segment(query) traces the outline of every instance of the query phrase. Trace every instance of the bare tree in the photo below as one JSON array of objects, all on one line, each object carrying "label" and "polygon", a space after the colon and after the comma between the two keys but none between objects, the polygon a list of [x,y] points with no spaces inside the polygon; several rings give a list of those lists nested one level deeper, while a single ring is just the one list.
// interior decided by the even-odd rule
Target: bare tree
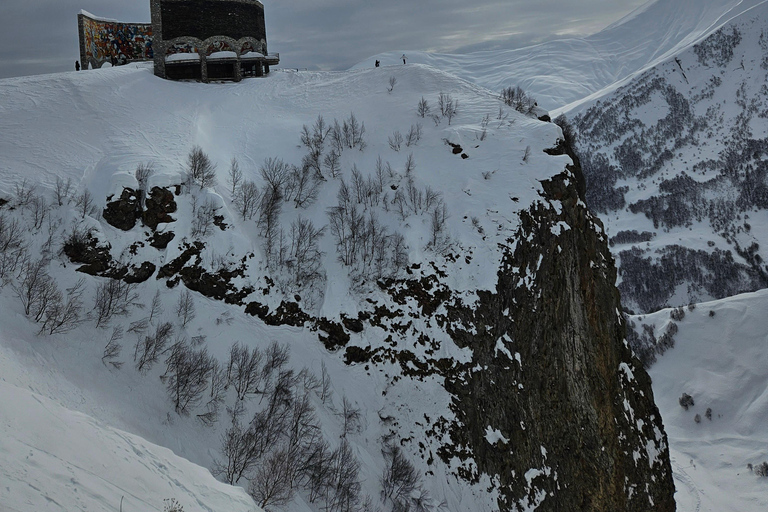
[{"label": "bare tree", "polygon": [[160,291],[161,290],[157,289],[150,304],[149,314],[148,321],[151,323],[154,319],[162,314],[163,310],[161,296]]},{"label": "bare tree", "polygon": [[196,316],[194,298],[189,290],[186,288],[180,292],[179,298],[176,304],[176,313],[180,321],[183,328],[186,328],[189,322],[193,320]]},{"label": "bare tree", "polygon": [[134,359],[136,363],[136,369],[142,373],[149,371],[159,357],[165,350],[174,332],[173,325],[168,321],[157,326],[153,334],[144,336],[140,336],[135,348]]},{"label": "bare tree", "polygon": [[122,348],[120,341],[123,336],[123,327],[118,325],[114,327],[111,335],[104,349],[102,357],[102,362],[106,365],[107,363],[111,364],[114,368],[119,369],[124,363],[116,360],[120,355]]},{"label": "bare tree", "polygon": [[15,292],[22,304],[24,314],[28,316],[34,312],[44,311],[44,303],[45,297],[50,297],[53,280],[48,274],[46,269],[49,261],[45,259],[41,259],[33,261],[27,258],[21,265],[18,281],[12,285]]},{"label": "bare tree", "polygon": [[264,391],[261,387],[263,376],[261,369],[261,364],[264,356],[258,348],[250,349],[240,343],[236,343],[231,346],[229,362],[227,368],[227,382],[234,387],[238,400],[244,400],[247,395],[259,393]]},{"label": "bare tree", "polygon": [[380,481],[382,488],[382,499],[392,501],[395,510],[410,510],[410,501],[415,492],[420,486],[420,478],[413,465],[403,454],[398,446],[391,446],[384,450],[384,453],[386,465]]},{"label": "bare tree", "polygon": [[96,326],[99,327],[106,325],[113,316],[126,316],[130,311],[131,307],[143,307],[136,289],[136,285],[115,279],[106,279],[97,286],[94,303],[94,312],[96,316]]},{"label": "bare tree", "polygon": [[49,206],[44,196],[36,196],[31,201],[29,205],[30,212],[31,210],[33,227],[36,230],[40,230],[42,226],[49,214]]},{"label": "bare tree", "polygon": [[532,114],[536,107],[536,101],[525,92],[519,85],[515,87],[509,87],[502,89],[500,98],[505,104],[526,115]]},{"label": "bare tree", "polygon": [[422,118],[423,118],[430,114],[431,108],[427,100],[423,96],[419,102],[417,106],[417,114]]},{"label": "bare tree", "polygon": [[82,310],[83,305],[82,298],[85,287],[85,280],[81,278],[71,287],[67,289],[65,298],[56,288],[51,300],[45,305],[44,320],[39,333],[46,332],[50,335],[68,332],[72,330],[84,321]]},{"label": "bare tree", "polygon": [[257,185],[252,181],[245,181],[237,188],[234,194],[234,203],[243,220],[252,219],[257,211],[260,197]]},{"label": "bare tree", "polygon": [[54,195],[57,202],[58,206],[62,206],[66,200],[67,202],[72,190],[72,183],[71,178],[67,178],[66,181],[61,177],[57,175],[56,178],[54,191]]},{"label": "bare tree", "polygon": [[213,221],[220,208],[214,204],[211,199],[206,199],[205,203],[201,206],[194,209],[193,217],[191,225],[191,236],[194,238],[203,238],[209,235],[213,227]]},{"label": "bare tree", "polygon": [[409,153],[409,154],[406,160],[405,165],[404,171],[406,176],[409,180],[413,178],[411,176],[416,167],[415,161],[413,153]]},{"label": "bare tree", "polygon": [[143,208],[148,190],[149,179],[154,173],[154,169],[151,163],[143,164],[145,163],[140,163],[135,170],[135,175],[138,185],[138,194],[141,208]]},{"label": "bare tree", "polygon": [[419,123],[415,123],[417,124],[411,125],[410,129],[405,139],[405,143],[407,147],[413,146],[418,144],[421,139],[422,135],[422,125]]},{"label": "bare tree", "polygon": [[316,199],[319,193],[321,181],[318,177],[318,173],[307,161],[301,167],[291,166],[285,188],[285,197],[286,201],[293,201],[297,208],[304,208],[312,204]]},{"label": "bare tree", "polygon": [[341,169],[339,158],[339,154],[334,148],[324,157],[323,165],[326,171],[332,178],[336,178],[340,175]]},{"label": "bare tree", "polygon": [[14,186],[15,204],[17,207],[26,208],[35,196],[36,192],[36,185],[31,183],[25,178],[21,182],[17,182]]},{"label": "bare tree", "polygon": [[396,83],[397,85],[397,80],[395,76],[390,76],[388,83],[388,92],[390,93],[394,90]]},{"label": "bare tree", "polygon": [[397,129],[390,137],[389,135],[388,141],[390,148],[396,151],[400,151],[403,140],[403,136]]},{"label": "bare tree", "polygon": [[163,377],[168,393],[174,404],[176,412],[181,415],[188,415],[191,409],[201,400],[208,385],[208,380],[213,367],[212,359],[205,346],[198,350],[193,349],[183,341],[175,345],[166,363],[167,370]]},{"label": "bare tree", "polygon": [[228,180],[230,184],[231,188],[231,194],[234,198],[239,186],[243,179],[243,172],[236,158],[234,156],[231,161],[230,166],[228,173]]},{"label": "bare tree", "polygon": [[206,153],[204,153],[201,147],[196,145],[192,149],[188,155],[187,160],[187,178],[189,183],[196,183],[201,189],[215,186],[216,182],[216,165],[210,159]]},{"label": "bare tree", "polygon": [[96,210],[94,204],[94,199],[89,189],[85,189],[77,198],[76,203],[77,208],[83,219],[88,215],[93,215]]},{"label": "bare tree", "polygon": [[262,508],[276,506],[280,507],[285,505],[293,498],[294,490],[291,486],[290,475],[290,461],[285,450],[277,450],[269,455],[265,461],[257,468],[248,488],[248,492],[257,504]]},{"label": "bare tree", "polygon": [[346,437],[347,434],[359,432],[361,427],[361,418],[360,409],[353,406],[353,404],[348,400],[346,396],[342,396],[342,408],[341,415],[343,428],[341,437]]},{"label": "bare tree", "polygon": [[290,166],[280,159],[274,158],[267,158],[260,168],[260,173],[262,177],[271,191],[278,192],[280,196],[282,196],[283,188],[288,178]]},{"label": "bare tree", "polygon": [[11,273],[15,272],[18,266],[24,259],[26,252],[24,240],[24,231],[17,219],[8,217],[5,213],[0,213],[0,278],[4,281]]},{"label": "bare tree", "polygon": [[301,285],[310,285],[321,276],[321,263],[322,253],[319,249],[318,243],[325,231],[325,227],[320,228],[316,228],[311,220],[305,219],[300,216],[291,224],[291,243],[290,256],[293,262],[293,270],[295,283]]},{"label": "bare tree", "polygon": [[282,205],[282,194],[280,190],[272,187],[268,187],[261,196],[259,203],[259,214],[258,225],[264,238],[264,250],[268,266],[273,263],[275,254],[279,251],[279,217]]}]

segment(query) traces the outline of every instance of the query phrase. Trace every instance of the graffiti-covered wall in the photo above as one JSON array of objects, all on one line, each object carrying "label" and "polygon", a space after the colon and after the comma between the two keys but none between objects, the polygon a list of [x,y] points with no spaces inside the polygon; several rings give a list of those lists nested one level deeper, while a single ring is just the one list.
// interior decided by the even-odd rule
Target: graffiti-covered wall
[{"label": "graffiti-covered wall", "polygon": [[95,68],[101,67],[105,62],[112,62],[113,58],[122,63],[133,61],[144,61],[153,59],[153,34],[151,24],[124,23],[97,18],[82,10],[78,16],[81,62],[85,69],[89,64]]}]

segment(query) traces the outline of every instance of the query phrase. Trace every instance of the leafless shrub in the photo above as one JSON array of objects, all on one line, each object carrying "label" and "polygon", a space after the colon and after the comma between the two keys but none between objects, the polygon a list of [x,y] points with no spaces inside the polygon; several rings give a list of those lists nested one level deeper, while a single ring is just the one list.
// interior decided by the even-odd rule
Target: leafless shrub
[{"label": "leafless shrub", "polygon": [[431,108],[427,100],[423,96],[418,103],[417,108],[417,113],[421,118],[425,118],[426,116],[430,114]]},{"label": "leafless shrub", "polygon": [[50,335],[68,332],[72,330],[84,321],[82,310],[83,305],[82,298],[85,286],[85,279],[80,279],[76,284],[66,290],[66,296],[62,296],[57,287],[51,294],[50,300],[46,301],[40,333],[46,332]]},{"label": "leafless shrub", "polygon": [[134,355],[134,360],[136,364],[136,369],[142,373],[146,373],[157,361],[159,357],[165,350],[174,332],[173,324],[166,322],[159,325],[152,334],[140,337],[136,345]]},{"label": "leafless shrub", "polygon": [[180,293],[176,306],[176,314],[180,321],[183,328],[186,328],[189,322],[193,320],[196,316],[194,298],[191,292],[185,288]]},{"label": "leafless shrub", "polygon": [[267,264],[271,265],[274,261],[275,256],[279,251],[281,244],[279,242],[280,229],[279,231],[279,217],[282,206],[282,193],[280,189],[276,189],[270,186],[262,194],[259,203],[259,214],[258,225],[264,238],[264,248]]},{"label": "leafless shrub", "polygon": [[397,129],[390,137],[389,135],[388,141],[390,148],[395,151],[400,151],[401,146],[403,142],[403,136]]},{"label": "leafless shrub", "polygon": [[321,263],[322,253],[319,249],[318,243],[326,228],[316,228],[311,221],[300,216],[291,224],[291,241],[290,256],[293,266],[294,282],[299,285],[310,285],[321,277]]},{"label": "leafless shrub", "polygon": [[231,187],[231,194],[233,199],[239,187],[243,180],[243,172],[240,167],[239,163],[234,156],[231,161],[228,173],[228,180]]},{"label": "leafless shrub", "polygon": [[409,131],[405,139],[405,143],[407,147],[418,145],[419,141],[421,140],[422,134],[422,126],[419,122],[410,127]]},{"label": "leafless shrub", "polygon": [[187,160],[187,175],[188,183],[196,183],[201,189],[216,186],[216,166],[204,152],[200,146],[194,146],[188,155]]},{"label": "leafless shrub", "polygon": [[99,283],[97,287],[94,304],[94,311],[96,318],[96,326],[99,327],[106,325],[113,316],[126,316],[130,311],[131,307],[144,307],[136,290],[136,285],[115,279],[107,279]]},{"label": "leafless shrub", "polygon": [[57,202],[58,206],[63,206],[64,202],[67,201],[72,191],[72,182],[70,177],[65,180],[61,177],[57,175],[56,178],[54,190],[54,196]]},{"label": "leafless shrub", "polygon": [[120,355],[122,348],[120,341],[123,336],[123,329],[120,325],[114,327],[111,335],[103,351],[102,360],[103,364],[110,364],[115,368],[119,370],[124,363],[116,360]]},{"label": "leafless shrub", "polygon": [[262,374],[261,365],[264,356],[258,348],[250,349],[240,343],[234,343],[230,350],[230,356],[226,374],[228,384],[234,387],[238,400],[244,400],[246,396],[262,392],[261,386],[264,375]]},{"label": "leafless shrub", "polygon": [[138,184],[138,191],[137,191],[141,207],[143,208],[148,189],[149,179],[154,173],[154,169],[151,163],[143,164],[145,163],[139,163],[134,173]]},{"label": "leafless shrub", "polygon": [[356,407],[344,396],[342,399],[342,409],[340,414],[342,421],[342,437],[346,437],[349,433],[358,433],[361,428],[361,416],[360,409]]},{"label": "leafless shrub", "polygon": [[690,406],[694,406],[694,400],[692,396],[687,394],[688,393],[683,393],[679,399],[679,402],[682,407],[687,411]]},{"label": "leafless shrub", "polygon": [[193,215],[191,226],[191,236],[194,238],[204,238],[210,234],[214,224],[213,225],[214,218],[220,209],[219,207],[215,205],[211,199],[206,199],[205,203],[201,206],[197,208]]},{"label": "leafless shrub", "polygon": [[329,152],[325,157],[323,162],[323,166],[325,170],[331,177],[335,179],[339,176],[341,172],[340,159],[339,153],[334,149]]},{"label": "leafless shrub", "polygon": [[77,211],[81,214],[81,218],[85,219],[84,218],[89,215],[94,215],[96,212],[96,208],[94,204],[94,200],[93,196],[89,190],[85,189],[77,198],[76,203]]},{"label": "leafless shrub", "polygon": [[395,76],[390,76],[388,83],[388,92],[390,93],[394,90],[396,83],[397,85],[397,80]]},{"label": "leafless shrub", "polygon": [[201,400],[208,385],[208,381],[213,367],[213,360],[205,347],[198,350],[193,349],[183,341],[175,345],[166,362],[167,368],[166,372],[163,376],[167,391],[174,404],[176,412],[181,415],[188,415],[193,407]]},{"label": "leafless shrub", "polygon": [[508,87],[502,90],[500,98],[505,104],[526,115],[531,115],[536,107],[536,101],[525,92],[519,85],[515,87]]}]

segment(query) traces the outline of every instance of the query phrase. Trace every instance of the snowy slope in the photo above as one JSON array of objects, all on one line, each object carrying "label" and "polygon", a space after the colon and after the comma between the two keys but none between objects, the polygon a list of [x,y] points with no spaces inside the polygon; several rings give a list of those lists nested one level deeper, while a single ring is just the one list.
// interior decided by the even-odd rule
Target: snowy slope
[{"label": "snowy slope", "polygon": [[[765,311],[768,292],[762,291],[701,304],[691,310],[685,308],[684,319],[676,321],[670,318],[671,310],[663,310],[653,314],[630,317],[640,331],[643,325],[651,326],[659,338],[672,322],[680,329],[674,337],[674,347],[666,351],[650,369],[657,403],[664,419],[670,443],[677,490],[676,497],[680,511],[744,511],[764,509],[768,503],[765,491],[767,482],[746,468],[748,464],[756,466],[768,459],[768,436],[765,429],[768,394],[768,345]],[[684,392],[691,395],[696,403],[686,411],[677,401]],[[706,417],[706,410],[711,408],[711,420]],[[697,414],[701,423],[694,421]]]},{"label": "snowy slope", "polygon": [[767,286],[765,261],[768,256],[761,244],[765,239],[766,186],[765,147],[766,119],[765,84],[768,66],[765,23],[768,18],[768,5],[762,4],[741,16],[696,45],[653,68],[614,93],[571,112],[580,137],[580,152],[588,184],[587,203],[603,215],[608,235],[615,237],[613,250],[620,260],[621,290],[627,307],[640,311],[722,297]]},{"label": "snowy slope", "polygon": [[[366,207],[390,233],[402,233],[409,263],[423,276],[437,275],[468,304],[476,299],[476,290],[494,287],[503,244],[518,226],[518,212],[540,198],[541,180],[563,171],[570,158],[544,154],[562,136],[559,128],[502,108],[494,93],[427,66],[331,73],[274,73],[269,78],[224,84],[179,83],[156,79],[147,65],[0,81],[0,196],[11,201],[0,213],[24,227],[33,258],[44,257],[45,268],[63,292],[83,276],[59,249],[77,227],[108,246],[114,260],[127,265],[151,261],[159,267],[177,258],[192,239],[192,209],[208,201],[220,208],[226,228],[217,227],[201,238],[206,243],[199,260],[207,270],[245,266],[245,276],[235,278],[232,285],[273,310],[285,299],[299,300],[309,313],[339,320],[342,312],[353,318],[372,304],[413,317],[415,327],[437,339],[429,346],[403,333],[392,340],[390,320],[352,336],[349,344],[363,348],[408,350],[418,361],[445,358],[467,362],[468,351],[457,348],[446,334],[418,316],[418,303],[395,304],[390,296],[340,264],[329,232],[321,240],[323,276],[311,290],[290,280],[288,269],[271,274],[279,283],[273,288],[256,219],[241,219],[233,205],[226,174],[231,158],[238,158],[246,179],[265,187],[258,170],[268,156],[297,165],[301,163],[300,131],[322,114],[327,122],[346,120],[352,112],[365,126],[366,150],[348,149],[341,154],[341,173],[349,184],[353,166],[372,178],[378,157],[389,164],[382,202]],[[332,396],[321,398],[313,391],[310,399],[331,449],[339,446],[344,426],[340,414],[345,400],[360,412],[359,426],[344,435],[359,460],[363,494],[379,502],[379,483],[384,465],[381,439],[396,436],[435,501],[454,508],[487,510],[496,500],[487,476],[472,486],[455,476],[458,469],[432,457],[444,439],[425,418],[450,420],[449,397],[439,377],[403,378],[403,368],[395,359],[375,365],[345,365],[340,352],[328,353],[311,326],[271,326],[233,306],[194,293],[197,316],[184,326],[175,310],[184,286],[172,287],[154,277],[136,286],[140,303],[98,329],[93,316],[70,332],[48,336],[38,333],[41,326],[23,312],[16,275],[7,275],[0,296],[4,316],[0,326],[0,343],[15,355],[2,366],[14,369],[3,376],[17,389],[26,387],[66,408],[55,414],[75,417],[87,425],[103,424],[138,435],[208,469],[221,459],[220,444],[237,401],[233,388],[223,393],[222,402],[199,403],[188,415],[177,414],[165,391],[165,358],[143,373],[135,370],[134,346],[162,322],[171,323],[177,339],[187,339],[225,365],[233,342],[266,349],[274,339],[290,350],[289,368],[299,375],[330,375]],[[149,229],[138,226],[125,232],[110,225],[99,215],[109,199],[119,196],[124,186],[136,188],[135,168],[145,162],[155,169],[148,186],[173,187],[181,182],[186,159],[193,145],[200,145],[218,167],[218,187],[177,194],[175,220],[158,226],[177,235],[166,250],[148,245]],[[419,190],[436,189],[448,215],[439,237],[448,249],[471,257],[447,258],[431,242],[429,208],[400,217],[391,206],[395,189],[406,187],[409,177]],[[316,202],[304,207],[285,204],[280,219],[289,238],[291,223],[301,217],[326,226],[328,208],[336,204],[340,178],[324,177]],[[418,117],[415,109],[422,96],[436,109],[440,92],[459,103],[453,120]],[[115,328],[122,328],[120,369],[101,359]],[[387,138],[421,124],[421,138],[409,147],[392,149]],[[85,275],[84,312],[92,308],[97,287],[105,279]],[[142,329],[135,325],[148,315],[149,303],[159,289],[163,312]],[[59,207],[53,193],[56,181],[72,180],[73,189]],[[289,504],[288,510],[314,510],[318,506],[302,493]],[[218,411],[218,421],[208,426],[198,419],[209,404]],[[88,190],[96,207],[83,213],[77,199]],[[248,414],[266,405],[266,400],[247,399]],[[46,202],[19,200],[33,185],[32,195]],[[415,164],[408,177],[404,167],[410,154]],[[388,92],[391,75],[398,81]]]},{"label": "snowy slope", "polygon": [[[377,58],[384,66],[401,64],[400,57],[404,52],[410,62],[429,64],[472,81],[497,92],[506,87],[519,85],[534,96],[544,108],[552,110],[583,101],[592,95],[596,97],[613,88],[615,84],[642,72],[693,44],[729,20],[757,5],[762,4],[765,0],[652,0],[624,18],[596,34],[587,37],[558,40],[520,49],[485,51],[459,55],[397,50],[374,56],[355,67],[370,67]],[[556,13],[553,13],[552,25],[557,25]]]},{"label": "snowy slope", "polygon": [[217,482],[207,470],[175,455],[168,449],[151,444],[136,436],[106,426],[93,418],[66,409],[55,401],[3,382],[0,386],[0,452],[4,461],[0,468],[0,502],[3,510],[10,512],[42,511],[113,510],[161,510],[174,499],[186,510],[213,512],[225,510],[251,512],[258,510],[242,489]]}]

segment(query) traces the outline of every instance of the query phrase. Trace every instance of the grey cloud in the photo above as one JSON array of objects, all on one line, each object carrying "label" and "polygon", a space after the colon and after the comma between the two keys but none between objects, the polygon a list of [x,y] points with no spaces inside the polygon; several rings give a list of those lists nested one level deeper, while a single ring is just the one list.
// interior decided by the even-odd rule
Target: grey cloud
[{"label": "grey cloud", "polygon": [[[271,52],[281,52],[281,65],[286,67],[320,69],[345,69],[372,55],[387,51],[423,50],[449,52],[522,47],[551,39],[558,33],[586,34],[612,22],[641,4],[645,0],[618,0],[611,2],[600,0],[481,0],[471,3],[461,0],[395,0],[372,3],[348,0],[311,1],[297,0],[269,2],[265,2],[268,38]],[[128,22],[149,22],[149,0],[1,0],[3,5],[0,26],[3,43],[0,47],[0,77],[70,70],[78,56],[76,14],[82,8],[96,15]]]}]

